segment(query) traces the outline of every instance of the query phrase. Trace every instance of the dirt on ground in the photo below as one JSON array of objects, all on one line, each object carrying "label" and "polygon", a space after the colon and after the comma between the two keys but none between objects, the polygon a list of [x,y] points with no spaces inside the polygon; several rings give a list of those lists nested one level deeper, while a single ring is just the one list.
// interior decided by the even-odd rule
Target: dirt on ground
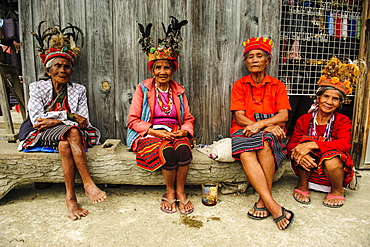
[{"label": "dirt on ground", "polygon": [[370,176],[370,171],[360,171],[362,177],[362,188],[358,191],[346,191],[346,199],[344,207],[331,209],[322,205],[325,194],[311,191],[312,204],[306,205],[297,203],[291,195],[297,179],[291,170],[286,172],[280,180],[274,183],[273,193],[277,202],[295,213],[294,223],[289,229],[282,231],[278,229],[271,216],[263,220],[253,220],[248,217],[247,213],[259,196],[249,188],[248,193],[223,195],[219,193],[217,205],[211,207],[201,204],[202,186],[187,186],[189,198],[195,206],[195,211],[189,215],[183,215],[178,212],[174,214],[166,214],[159,209],[160,199],[165,190],[164,186],[137,186],[121,185],[116,188],[99,185],[108,193],[109,199],[96,205],[92,204],[85,195],[81,185],[77,185],[77,195],[81,206],[89,210],[89,215],[75,222],[67,218],[64,197],[64,184],[56,184],[46,189],[35,189],[33,184],[21,185],[10,191],[0,202],[0,246],[347,246],[370,246]]}]

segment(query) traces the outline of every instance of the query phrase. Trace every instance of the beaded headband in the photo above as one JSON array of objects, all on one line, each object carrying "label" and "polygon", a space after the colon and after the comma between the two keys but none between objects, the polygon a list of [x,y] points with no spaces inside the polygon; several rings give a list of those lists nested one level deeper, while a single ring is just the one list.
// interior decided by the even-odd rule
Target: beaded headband
[{"label": "beaded headband", "polygon": [[252,50],[259,49],[264,51],[270,54],[272,50],[273,44],[272,40],[264,37],[253,37],[243,42],[243,44],[245,48],[243,54],[243,58],[245,59],[246,54],[250,51]]}]

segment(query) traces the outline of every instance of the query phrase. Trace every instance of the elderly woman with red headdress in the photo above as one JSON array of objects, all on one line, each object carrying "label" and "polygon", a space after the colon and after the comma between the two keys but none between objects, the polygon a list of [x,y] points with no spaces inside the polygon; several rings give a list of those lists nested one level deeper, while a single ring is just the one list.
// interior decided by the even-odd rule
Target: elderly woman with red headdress
[{"label": "elderly woman with red headdress", "polygon": [[[86,194],[94,204],[107,199],[106,193],[100,190],[93,181],[88,170],[85,151],[87,147],[99,143],[100,134],[99,130],[93,127],[89,121],[89,117],[85,87],[70,81],[76,56],[80,49],[75,43],[81,30],[71,25],[61,30],[57,27],[47,29],[43,34],[32,33],[39,42],[40,55],[49,79],[34,82],[29,85],[28,119],[22,124],[19,136],[20,141],[19,150],[30,151],[59,152],[61,158],[66,190],[66,203],[68,210],[68,217],[75,220],[87,215],[88,211],[78,205],[74,187],[76,170],[80,173]],[[72,32],[67,34],[67,30]]]},{"label": "elderly woman with red headdress", "polygon": [[299,179],[298,183],[293,192],[293,196],[296,201],[308,205],[311,201],[309,189],[312,189],[328,193],[323,202],[324,206],[335,208],[343,206],[345,199],[344,190],[344,186],[350,183],[354,176],[354,167],[352,159],[349,153],[351,146],[351,131],[352,125],[350,119],[344,115],[336,112],[344,102],[346,96],[352,92],[351,85],[355,83],[360,72],[358,66],[354,64],[344,64],[337,58],[333,57],[323,70],[323,75],[318,82],[319,87],[316,93],[316,98],[314,103],[309,112],[299,118],[296,124],[292,135],[289,140],[287,147],[292,159],[292,166]]},{"label": "elderly woman with red headdress", "polygon": [[231,100],[231,110],[233,114],[232,126],[230,132],[232,139],[232,154],[234,158],[241,161],[245,173],[249,181],[259,194],[259,198],[247,215],[253,219],[260,220],[272,215],[279,229],[283,230],[288,228],[294,220],[294,213],[282,207],[272,198],[272,184],[274,175],[284,159],[286,154],[285,145],[286,141],[286,137],[284,125],[288,118],[288,110],[291,109],[284,84],[280,81],[266,74],[265,70],[271,61],[271,52],[273,45],[270,39],[262,37],[253,37],[244,42],[245,49],[243,55],[243,59],[250,73],[235,82],[232,89]]},{"label": "elderly woman with red headdress", "polygon": [[180,32],[181,27],[187,24],[186,20],[180,22],[172,16],[172,21],[166,33],[166,37],[160,41],[159,47],[154,47],[150,34],[151,23],[145,28],[139,23],[140,29],[143,36],[139,41],[143,50],[149,57],[148,69],[152,72],[153,77],[140,82],[135,91],[130,108],[128,123],[127,145],[136,153],[137,164],[140,168],[152,172],[160,168],[166,185],[166,192],[161,199],[160,209],[167,213],[176,213],[177,202],[181,214],[189,214],[193,212],[195,206],[187,199],[185,191],[185,184],[192,156],[189,140],[193,136],[194,118],[191,114],[184,87],[171,79],[178,66],[177,58],[182,39]]}]

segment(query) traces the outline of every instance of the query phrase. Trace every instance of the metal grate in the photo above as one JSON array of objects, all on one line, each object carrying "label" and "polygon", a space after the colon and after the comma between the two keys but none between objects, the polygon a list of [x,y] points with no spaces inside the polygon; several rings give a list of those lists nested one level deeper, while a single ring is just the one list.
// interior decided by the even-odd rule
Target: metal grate
[{"label": "metal grate", "polygon": [[321,75],[321,71],[330,58],[334,55],[343,60],[349,59],[354,60],[358,58],[361,27],[361,23],[362,1],[342,0],[323,0],[301,1],[284,0],[281,4],[281,31],[280,44],[279,67],[279,79],[286,84],[289,95],[314,95],[317,88],[317,82]]}]

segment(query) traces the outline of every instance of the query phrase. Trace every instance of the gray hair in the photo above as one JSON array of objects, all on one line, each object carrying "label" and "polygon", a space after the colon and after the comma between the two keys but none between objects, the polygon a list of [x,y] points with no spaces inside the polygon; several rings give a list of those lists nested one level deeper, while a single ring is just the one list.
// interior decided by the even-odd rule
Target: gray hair
[{"label": "gray hair", "polygon": [[316,93],[316,98],[317,100],[323,95],[326,90],[337,90],[335,91],[339,92],[340,104],[344,103],[346,97],[342,92],[335,88],[330,86],[322,86],[321,88],[320,86]]},{"label": "gray hair", "polygon": [[[173,62],[174,61],[168,60],[165,61],[169,61],[168,62],[170,66],[172,71],[174,72],[175,70],[175,66]],[[154,61],[154,62],[152,66],[152,72],[153,74],[154,70],[156,63],[158,60]]]}]

